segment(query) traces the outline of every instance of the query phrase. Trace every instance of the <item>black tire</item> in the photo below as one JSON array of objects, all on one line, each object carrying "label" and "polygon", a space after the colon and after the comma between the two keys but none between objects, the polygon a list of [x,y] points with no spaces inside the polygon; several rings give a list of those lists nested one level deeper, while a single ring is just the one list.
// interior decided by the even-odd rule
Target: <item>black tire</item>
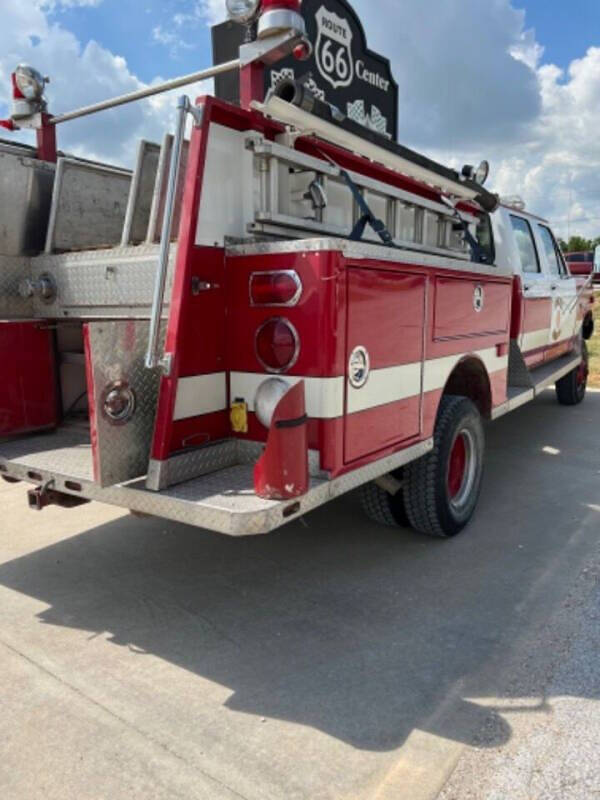
[{"label": "black tire", "polygon": [[570,406],[575,406],[581,404],[585,398],[586,394],[589,371],[589,356],[586,343],[582,341],[582,361],[580,365],[558,381],[555,387],[558,401],[561,405]]},{"label": "black tire", "polygon": [[[406,511],[402,488],[394,496],[374,482],[371,482],[362,486],[360,490],[360,497],[363,510],[367,517],[378,524],[389,527],[398,528],[409,528],[410,524]],[[399,481],[403,479],[402,470],[392,473],[392,477]]]},{"label": "black tire", "polygon": [[[418,532],[435,537],[446,538],[456,536],[468,525],[475,511],[480,495],[484,465],[485,437],[481,416],[472,402],[466,398],[457,396],[442,397],[434,435],[434,448],[429,454],[405,467],[403,492],[407,515],[411,525]],[[465,449],[463,471],[460,475],[460,452]],[[457,473],[460,485],[453,495]]]}]

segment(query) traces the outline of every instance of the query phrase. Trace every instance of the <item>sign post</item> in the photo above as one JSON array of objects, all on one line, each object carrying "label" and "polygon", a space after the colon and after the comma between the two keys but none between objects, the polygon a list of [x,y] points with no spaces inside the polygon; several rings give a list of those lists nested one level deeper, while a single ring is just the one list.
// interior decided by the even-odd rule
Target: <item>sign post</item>
[{"label": "sign post", "polygon": [[[393,77],[389,60],[375,53],[368,48],[364,29],[358,16],[347,0],[302,0],[302,14],[306,22],[307,34],[314,47],[313,55],[306,62],[299,62],[291,57],[265,69],[265,94],[283,79],[305,80],[308,88],[320,99],[337,106],[345,116],[368,129],[393,141],[397,141],[398,123],[398,87]],[[230,60],[235,57],[247,34],[244,26],[229,21],[213,27],[213,52],[215,64]],[[216,77],[216,95],[225,101],[240,103],[239,75],[233,73]]]}]

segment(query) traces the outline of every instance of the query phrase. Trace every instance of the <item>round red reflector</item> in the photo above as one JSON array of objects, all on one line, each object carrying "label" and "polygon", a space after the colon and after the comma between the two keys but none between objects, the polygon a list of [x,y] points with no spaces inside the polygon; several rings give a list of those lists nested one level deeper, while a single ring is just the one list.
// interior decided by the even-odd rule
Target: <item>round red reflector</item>
[{"label": "round red reflector", "polygon": [[300,348],[299,337],[294,327],[285,319],[269,319],[258,331],[256,337],[256,351],[259,361],[269,372],[278,373],[284,372],[292,367],[298,359]]},{"label": "round red reflector", "polygon": [[302,290],[302,286],[298,275],[294,272],[269,272],[252,274],[250,285],[251,300],[254,305],[261,306],[292,305],[297,302]]}]

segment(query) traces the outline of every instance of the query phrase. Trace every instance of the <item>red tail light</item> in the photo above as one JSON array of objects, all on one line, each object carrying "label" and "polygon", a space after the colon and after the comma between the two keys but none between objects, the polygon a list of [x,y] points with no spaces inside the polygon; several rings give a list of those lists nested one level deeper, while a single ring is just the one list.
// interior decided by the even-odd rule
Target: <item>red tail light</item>
[{"label": "red tail light", "polygon": [[275,271],[269,272],[254,273],[250,279],[250,295],[252,306],[293,306],[297,304],[302,294],[302,284],[298,275],[295,271]]},{"label": "red tail light", "polygon": [[282,373],[288,370],[297,362],[300,351],[300,340],[297,332],[289,321],[279,318],[274,318],[265,322],[257,332],[255,345],[258,359],[267,371],[273,373]]},{"label": "red tail light", "polygon": [[24,95],[19,88],[16,81],[16,74],[12,73],[11,77],[12,81],[13,95],[13,99],[25,99]]}]

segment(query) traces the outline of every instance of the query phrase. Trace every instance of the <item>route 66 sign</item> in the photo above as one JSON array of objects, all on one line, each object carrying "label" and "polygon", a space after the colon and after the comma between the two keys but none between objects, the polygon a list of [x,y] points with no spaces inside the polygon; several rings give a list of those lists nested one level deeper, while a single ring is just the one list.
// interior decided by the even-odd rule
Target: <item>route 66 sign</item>
[{"label": "route 66 sign", "polygon": [[[389,60],[369,49],[361,20],[347,0],[302,0],[301,12],[306,24],[307,35],[313,46],[313,53],[306,62],[299,62],[291,56],[265,69],[265,94],[276,86],[279,81],[288,78],[295,80],[302,79],[317,97],[336,106],[350,120],[361,125],[369,131],[395,141],[397,137],[398,119],[398,87],[393,77]],[[214,63],[219,64],[239,57],[239,49],[247,33],[245,27],[229,21],[213,28]],[[239,102],[239,73],[231,72],[215,77],[216,97],[232,102]]]},{"label": "route 66 sign", "polygon": [[322,77],[332,85],[334,89],[350,86],[354,79],[354,61],[352,51],[353,32],[347,20],[321,6],[316,15],[317,31],[317,39],[315,47],[315,56],[318,69]]}]

